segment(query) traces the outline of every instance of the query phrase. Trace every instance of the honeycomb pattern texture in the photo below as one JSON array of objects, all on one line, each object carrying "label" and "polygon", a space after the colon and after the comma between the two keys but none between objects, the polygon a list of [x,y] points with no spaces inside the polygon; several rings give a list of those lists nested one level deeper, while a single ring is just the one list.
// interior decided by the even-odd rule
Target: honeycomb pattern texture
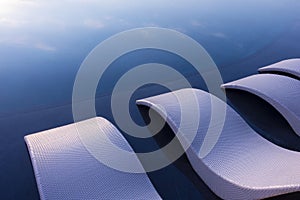
[{"label": "honeycomb pattern texture", "polygon": [[292,127],[296,134],[300,135],[300,81],[289,77],[280,75],[272,74],[257,74],[244,78],[222,85],[223,88],[228,89],[233,89],[242,90],[253,94],[265,100],[266,101],[282,114]]},{"label": "honeycomb pattern texture", "polygon": [[[209,187],[214,192],[220,197],[224,199],[260,199],[293,192],[300,191],[300,153],[288,150],[275,145],[263,138],[249,127],[246,123],[232,108],[216,97],[204,91],[195,89],[183,89],[177,91],[148,98],[137,101],[137,104],[148,106],[155,110],[160,114],[165,113],[166,120],[172,129],[178,129],[180,125],[180,105],[176,97],[193,92],[196,96],[198,100],[200,116],[200,122],[196,137],[186,153],[194,169]],[[211,118],[211,104],[212,100],[221,106],[225,104],[227,108],[224,126],[220,136],[216,144],[212,150],[206,157],[202,158],[199,156],[200,148],[209,126]],[[182,134],[189,133],[188,126],[183,126],[178,134]]]},{"label": "honeycomb pattern texture", "polygon": [[[124,149],[132,151],[132,149],[128,143],[118,130],[109,122],[102,118],[94,118],[88,120],[26,136],[25,138],[30,154],[41,199],[57,200],[62,199],[117,199],[161,199],[159,195],[150,181],[146,173],[140,173],[140,174],[121,172],[106,166],[92,156],[82,143],[78,135],[76,126],[93,127],[88,125],[93,124],[96,119],[100,128],[95,130],[87,129],[94,134],[107,134],[112,141]],[[106,150],[102,151],[108,156],[112,156]],[[138,158],[136,157],[137,164],[140,164]]]}]

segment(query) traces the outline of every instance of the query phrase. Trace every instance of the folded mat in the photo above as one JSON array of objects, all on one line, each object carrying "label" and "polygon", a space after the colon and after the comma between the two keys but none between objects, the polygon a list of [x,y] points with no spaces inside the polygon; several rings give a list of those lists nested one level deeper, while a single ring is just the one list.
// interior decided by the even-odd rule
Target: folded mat
[{"label": "folded mat", "polygon": [[[224,199],[258,199],[270,197],[293,192],[300,191],[300,153],[288,150],[275,145],[262,137],[250,128],[244,120],[227,104],[216,97],[206,92],[195,89],[184,89],[136,101],[138,105],[144,105],[153,109],[163,116],[175,133],[178,131],[177,136],[180,142],[186,144],[185,138],[192,138],[187,134],[191,134],[191,132],[186,124],[181,124],[181,106],[177,98],[179,96],[189,96],[190,93],[194,93],[198,102],[200,115],[199,126],[195,138],[186,153],[191,164],[194,169],[210,188],[214,192],[220,197]],[[212,101],[215,107],[227,106],[225,121],[219,137],[215,145],[209,153],[204,157],[201,156],[201,147],[207,132],[210,127],[212,133],[219,130],[220,122],[211,122]],[[192,117],[195,110],[187,108],[187,112],[191,112]],[[190,121],[196,120],[190,117]]]},{"label": "folded mat", "polygon": [[222,88],[228,89],[232,89],[241,90],[251,93],[261,98],[266,101],[271,105],[278,111],[280,112],[283,117],[287,120],[295,132],[296,134],[300,136],[300,81],[289,77],[280,75],[272,74],[257,74],[228,83],[222,85]]},{"label": "folded mat", "polygon": [[[103,164],[93,157],[83,144],[81,139],[77,132],[79,127],[87,130],[89,136],[97,134],[105,134],[111,139],[113,143],[117,145],[124,150],[133,151],[129,144],[121,134],[111,123],[104,119],[98,117],[80,122],[49,130],[26,136],[25,138],[31,158],[38,187],[41,199],[51,199],[55,200],[62,199],[161,199],[157,192],[150,181],[146,173],[130,173],[118,171]],[[106,151],[100,147],[98,151],[103,151],[107,157],[112,156],[110,152]],[[136,165],[142,165],[136,156],[135,161]]]},{"label": "folded mat", "polygon": [[259,72],[264,73],[277,73],[286,75],[291,76],[297,79],[300,79],[300,59],[289,59],[264,67],[260,68],[259,71]]}]

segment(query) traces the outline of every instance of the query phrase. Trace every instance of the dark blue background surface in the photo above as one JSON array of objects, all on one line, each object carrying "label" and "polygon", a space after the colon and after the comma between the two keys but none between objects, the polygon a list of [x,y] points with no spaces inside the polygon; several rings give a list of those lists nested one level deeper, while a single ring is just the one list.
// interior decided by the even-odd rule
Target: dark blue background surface
[{"label": "dark blue background surface", "polygon": [[[82,61],[93,48],[100,42],[116,33],[133,28],[151,26],[169,28],[174,29],[190,36],[204,46],[216,63],[222,75],[224,82],[240,78],[257,72],[257,68],[285,59],[300,57],[300,20],[299,13],[300,3],[296,0],[280,0],[246,1],[232,0],[220,2],[215,0],[161,1],[156,0],[148,1],[142,1],[134,0],[122,1],[113,0],[109,2],[92,0],[56,1],[13,0],[0,2],[0,162],[0,183],[1,199],[37,199],[38,195],[30,161],[23,137],[28,134],[70,123],[72,122],[71,99],[74,79]],[[139,64],[154,62],[163,63],[178,69],[190,80],[194,88],[205,88],[204,83],[188,63],[172,54],[155,50],[144,50],[131,53],[120,58],[113,63],[104,83],[105,87],[98,91],[97,110],[98,114],[112,120],[110,113],[106,105],[109,100],[109,93],[114,84],[114,78],[121,76],[123,72]],[[153,182],[163,197],[168,198],[206,198],[211,197],[205,188],[200,189],[178,169],[172,165],[150,175]],[[137,94],[136,98],[165,92],[163,87],[150,87]],[[130,142],[138,149],[141,145],[135,144],[135,140],[131,138]],[[125,66],[121,70],[120,65]]]}]

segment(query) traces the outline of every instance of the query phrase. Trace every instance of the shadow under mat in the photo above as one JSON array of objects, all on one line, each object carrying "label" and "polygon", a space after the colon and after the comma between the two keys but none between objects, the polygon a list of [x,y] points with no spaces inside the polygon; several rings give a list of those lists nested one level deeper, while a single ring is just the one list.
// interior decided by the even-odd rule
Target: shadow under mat
[{"label": "shadow under mat", "polygon": [[236,89],[226,89],[226,95],[229,100],[230,105],[236,110],[253,129],[263,137],[273,143],[284,148],[295,151],[300,151],[300,137],[296,134],[287,121],[274,107],[267,102],[261,98],[255,95],[245,91]]}]

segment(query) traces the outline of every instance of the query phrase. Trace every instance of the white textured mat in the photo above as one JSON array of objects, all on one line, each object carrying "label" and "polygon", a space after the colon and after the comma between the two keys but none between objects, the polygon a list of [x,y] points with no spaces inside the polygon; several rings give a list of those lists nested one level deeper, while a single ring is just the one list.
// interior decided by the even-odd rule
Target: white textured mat
[{"label": "white textured mat", "polygon": [[236,89],[246,91],[251,93],[263,99],[273,106],[277,110],[282,114],[289,123],[295,132],[300,136],[300,81],[292,78],[280,75],[270,74],[260,74],[251,76],[235,81],[221,85],[224,89]]},{"label": "white textured mat", "polygon": [[[30,154],[41,199],[59,200],[60,199],[127,199],[160,199],[160,197],[150,181],[146,173],[136,174],[121,172],[108,167],[97,160],[91,155],[83,145],[77,132],[77,126],[94,127],[89,125],[96,121],[100,128],[93,130],[89,128],[90,134],[107,134],[109,138],[120,147],[129,151],[133,151],[129,144],[117,129],[109,122],[102,118],[95,118],[81,122],[26,136],[25,138]],[[136,156],[136,162],[139,166],[141,164]],[[110,153],[104,150],[104,152],[109,158]]]},{"label": "white textured mat", "polygon": [[260,68],[259,71],[259,72],[268,73],[285,73],[298,77],[300,80],[300,59],[289,59],[264,67]]},{"label": "white textured mat", "polygon": [[[195,139],[186,153],[193,167],[198,174],[212,190],[220,197],[226,199],[260,199],[293,192],[300,191],[300,153],[287,150],[275,145],[263,138],[251,129],[244,121],[231,107],[227,106],[225,123],[219,139],[213,149],[206,157],[202,158],[199,155],[200,149],[209,126],[211,117],[211,103],[212,99],[222,107],[225,103],[209,93],[200,90],[192,89],[185,89],[144,99],[137,101],[137,104],[151,107],[163,116],[175,133],[180,126],[181,117],[180,106],[176,97],[177,94],[183,95],[194,92],[198,100],[200,115],[200,122]],[[184,135],[189,132],[188,126],[183,126],[178,134]],[[194,112],[191,108],[190,112]],[[196,120],[192,118],[188,120]]]}]

